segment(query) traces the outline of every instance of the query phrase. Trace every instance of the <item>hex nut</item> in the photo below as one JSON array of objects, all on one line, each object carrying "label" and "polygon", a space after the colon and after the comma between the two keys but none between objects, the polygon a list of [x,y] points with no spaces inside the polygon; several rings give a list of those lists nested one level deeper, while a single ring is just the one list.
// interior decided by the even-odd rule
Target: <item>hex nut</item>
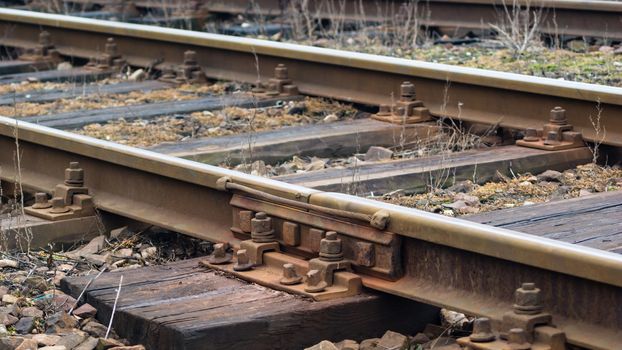
[{"label": "hex nut", "polygon": [[515,291],[515,302],[513,306],[514,312],[518,314],[535,314],[540,313],[543,309],[541,294],[541,290],[536,287],[534,283],[523,283],[522,286]]}]

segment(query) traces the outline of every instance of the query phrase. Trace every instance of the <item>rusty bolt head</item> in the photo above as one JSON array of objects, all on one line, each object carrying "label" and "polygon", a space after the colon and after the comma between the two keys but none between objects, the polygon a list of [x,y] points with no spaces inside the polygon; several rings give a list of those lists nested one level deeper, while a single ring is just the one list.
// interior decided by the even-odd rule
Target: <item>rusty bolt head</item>
[{"label": "rusty bolt head", "polygon": [[44,47],[48,47],[52,45],[51,40],[51,35],[50,33],[46,31],[42,31],[39,35],[39,44]]},{"label": "rusty bolt head", "polygon": [[403,100],[411,101],[414,100],[415,96],[416,96],[415,91],[415,85],[408,81],[406,81],[401,84],[400,89],[400,96],[401,96]]},{"label": "rusty bolt head", "polygon": [[251,226],[252,232],[260,233],[270,231],[272,228],[272,223],[271,218],[269,218],[265,212],[257,212],[252,220],[251,218]]},{"label": "rusty bolt head", "polygon": [[537,130],[534,128],[527,128],[525,131],[524,138],[523,136],[523,141],[530,142],[535,142],[540,140],[540,138],[538,136]]},{"label": "rusty bolt head", "polygon": [[566,125],[567,123],[567,119],[565,114],[566,110],[561,107],[557,106],[550,111],[550,123],[558,125]]},{"label": "rusty bolt head", "polygon": [[254,215],[256,216],[251,221],[251,237],[254,242],[259,243],[267,243],[275,241],[274,231],[272,228],[272,220],[265,212],[259,212]]},{"label": "rusty bolt head", "polygon": [[227,247],[224,243],[219,243],[214,245],[214,250],[212,254],[208,258],[208,262],[212,264],[225,264],[230,262],[232,258],[231,254],[227,252]]},{"label": "rusty bolt head", "polygon": [[70,162],[69,167],[65,169],[65,184],[69,186],[76,186],[81,187],[84,183],[84,170],[80,166],[78,162]]},{"label": "rusty bolt head", "polygon": [[285,285],[294,285],[298,284],[302,282],[302,276],[298,275],[297,273],[294,265],[290,263],[287,263],[283,265],[283,277],[280,279],[279,283]]},{"label": "rusty bolt head", "polygon": [[321,274],[319,270],[310,270],[307,274],[307,286],[303,289],[307,292],[312,293],[318,293],[324,291],[327,286],[326,282],[322,280]]},{"label": "rusty bolt head", "polygon": [[495,340],[495,336],[492,331],[492,327],[490,319],[485,317],[481,317],[476,319],[473,324],[473,331],[469,338],[472,342],[490,342]]},{"label": "rusty bolt head", "polygon": [[275,69],[275,78],[277,79],[284,80],[288,79],[288,68],[283,64],[278,64],[276,68]]},{"label": "rusty bolt head", "polygon": [[541,297],[541,292],[539,288],[536,288],[534,283],[523,283],[522,286],[515,291],[515,302],[513,306],[514,312],[518,314],[536,314],[541,312],[543,308]]},{"label": "rusty bolt head", "polygon": [[342,246],[341,239],[338,238],[337,232],[333,231],[330,231],[326,233],[326,236],[320,242],[320,250],[319,254],[321,260],[328,261],[338,261],[343,259]]},{"label": "rusty bolt head", "polygon": [[35,195],[35,202],[32,206],[33,209],[44,209],[52,207],[52,203],[49,202],[47,194],[42,192],[37,192]]},{"label": "rusty bolt head", "polygon": [[184,61],[184,65],[195,65],[197,56],[196,52],[191,50],[188,50],[184,52],[184,58],[183,63]]},{"label": "rusty bolt head", "polygon": [[54,213],[57,214],[69,212],[70,210],[67,206],[66,208],[63,198],[59,197],[55,197],[51,199],[52,209],[50,209],[50,213]]},{"label": "rusty bolt head", "polygon": [[525,332],[522,328],[514,328],[509,330],[508,337],[508,343],[506,347],[507,350],[527,350],[531,349],[531,344],[527,340],[527,336]]},{"label": "rusty bolt head", "polygon": [[237,263],[232,267],[236,271],[247,271],[252,269],[253,268],[253,264],[250,260],[247,253],[246,249],[241,249],[236,252]]}]

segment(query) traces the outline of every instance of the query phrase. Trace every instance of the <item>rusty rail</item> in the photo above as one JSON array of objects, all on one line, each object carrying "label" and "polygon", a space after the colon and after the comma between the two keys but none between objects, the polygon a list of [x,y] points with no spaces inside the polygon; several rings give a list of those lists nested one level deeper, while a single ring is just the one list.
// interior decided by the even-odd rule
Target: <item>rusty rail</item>
[{"label": "rusty rail", "polygon": [[[233,206],[266,210],[274,219],[294,221],[319,227],[341,225],[347,247],[358,242],[377,246],[376,267],[354,266],[365,287],[500,320],[511,306],[514,289],[525,281],[535,282],[542,290],[544,306],[570,343],[598,349],[613,348],[622,341],[622,311],[614,305],[622,305],[622,259],[620,255],[460,220],[340,194],[322,192],[125,146],[0,117],[0,178],[5,183],[21,183],[24,188],[48,192],[65,177],[63,170],[70,161],[78,161],[85,172],[85,182],[99,210],[150,223],[199,238],[239,246],[242,237],[231,227],[243,225],[231,216]],[[362,226],[339,216],[342,211],[363,218],[383,210],[391,217],[385,230]],[[223,189],[218,180],[224,177],[235,183],[272,196],[241,197]],[[287,201],[273,202],[274,197],[301,202],[301,208],[308,204],[325,208],[329,216],[317,215],[310,211],[284,206]],[[385,263],[396,269],[388,276],[378,266]],[[22,159],[20,172],[15,167],[16,146]],[[391,252],[395,252],[388,261],[382,259]]]},{"label": "rusty rail", "polygon": [[[557,105],[565,108],[568,121],[588,139],[622,147],[622,88],[616,88],[438,64],[312,47],[164,28],[4,9],[0,9],[0,44],[21,47],[35,46],[41,30],[49,31],[59,52],[64,55],[88,58],[96,56],[102,51],[108,37],[114,37],[120,52],[132,66],[151,66],[159,62],[166,64],[181,64],[186,50],[197,51],[196,60],[210,78],[254,82],[258,76],[271,77],[277,64],[285,64],[289,69],[289,76],[298,87],[301,93],[369,104],[388,104],[394,96],[399,96],[399,86],[404,81],[413,81],[417,91],[417,99],[422,100],[433,115],[449,117],[466,121],[494,124],[512,128],[539,128],[548,118],[551,109]],[[598,135],[589,119],[598,115],[607,132]],[[256,58],[260,64],[257,71]]]},{"label": "rusty rail", "polygon": [[[622,4],[616,1],[550,0],[539,0],[535,1],[519,0],[515,5],[540,13],[540,31],[544,34],[574,36],[603,37],[610,40],[622,39]],[[497,25],[506,20],[505,6],[512,12],[512,2],[500,0],[429,0],[416,2],[419,25],[428,27],[473,30],[491,30],[491,24]],[[174,11],[184,9],[202,10],[206,13],[249,14],[256,14],[268,16],[278,16],[286,12],[293,5],[291,1],[275,0],[209,0],[195,2],[184,7],[183,1],[178,2],[144,1],[127,1],[122,7],[118,2],[102,0],[76,0],[71,3],[92,6],[96,4],[104,7],[108,10],[123,12],[132,7]],[[382,22],[404,10],[403,5],[408,2],[401,0],[347,0],[337,6],[321,1],[312,1],[307,4],[307,12],[314,18]]]},{"label": "rusty rail", "polygon": [[[622,3],[614,1],[550,0],[527,1],[521,0],[515,3],[522,9],[528,9],[541,13],[540,31],[545,34],[556,35],[605,37],[612,39],[622,39]],[[491,24],[497,25],[507,20],[504,5],[512,12],[512,1],[494,0],[430,0],[417,2],[417,11],[420,25],[431,27],[446,27],[477,30],[491,29]],[[386,0],[382,1],[372,0],[351,0],[337,6],[329,6],[323,2],[316,1],[308,3],[308,11],[313,17],[331,19],[340,18],[381,22],[403,10],[404,0]],[[246,0],[222,0],[220,1],[210,1],[203,6],[210,12],[233,13],[248,13],[274,16],[283,13],[291,3],[278,0],[255,0],[252,5]]]}]

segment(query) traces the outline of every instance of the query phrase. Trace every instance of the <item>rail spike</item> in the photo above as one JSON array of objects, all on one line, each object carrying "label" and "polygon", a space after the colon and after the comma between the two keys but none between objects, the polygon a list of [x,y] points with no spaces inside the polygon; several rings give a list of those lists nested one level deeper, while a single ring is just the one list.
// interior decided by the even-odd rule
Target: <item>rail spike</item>
[{"label": "rail spike", "polygon": [[93,198],[89,193],[89,189],[84,185],[85,177],[85,172],[78,162],[70,162],[69,167],[65,169],[64,179],[63,183],[56,185],[51,200],[46,193],[40,192],[35,194],[35,203],[31,206],[24,208],[25,212],[31,215],[53,221],[90,216],[95,214]]},{"label": "rail spike", "polygon": [[378,120],[398,124],[413,124],[431,120],[431,117],[428,108],[425,107],[422,101],[416,99],[416,93],[414,84],[408,81],[404,81],[400,86],[400,97],[398,101],[391,106],[387,105],[381,105],[379,108],[379,112],[373,115],[372,118]]},{"label": "rail spike", "polygon": [[574,131],[573,125],[568,122],[566,115],[566,110],[561,107],[557,106],[550,111],[550,118],[548,123],[544,124],[543,129],[529,128],[526,129],[523,139],[516,142],[516,144],[521,146],[552,151],[583,147],[585,146],[581,132]]}]

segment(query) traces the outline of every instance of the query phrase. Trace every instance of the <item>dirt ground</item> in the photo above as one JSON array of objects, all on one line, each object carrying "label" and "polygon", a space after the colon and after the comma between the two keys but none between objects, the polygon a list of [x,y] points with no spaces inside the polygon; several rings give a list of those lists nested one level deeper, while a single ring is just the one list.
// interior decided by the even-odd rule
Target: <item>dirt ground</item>
[{"label": "dirt ground", "polygon": [[480,185],[467,181],[458,183],[446,189],[433,189],[426,193],[406,196],[398,193],[387,195],[377,199],[390,203],[437,213],[448,216],[459,216],[463,215],[528,205],[556,200],[572,198],[589,195],[593,193],[613,191],[622,189],[622,169],[618,166],[601,166],[594,164],[587,164],[561,172],[549,170],[535,176],[531,174],[519,174],[511,178],[498,174],[498,181],[490,182]]},{"label": "dirt ground", "polygon": [[80,134],[133,146],[148,147],[164,142],[177,142],[199,137],[212,137],[267,130],[277,129],[281,127],[347,120],[354,117],[356,110],[349,105],[325,99],[307,97],[302,101],[291,101],[278,106],[254,109],[229,107],[222,110],[197,112],[179,117],[164,116],[150,120],[142,120],[128,121],[122,120],[114,121],[104,124],[91,124],[74,131]]}]

